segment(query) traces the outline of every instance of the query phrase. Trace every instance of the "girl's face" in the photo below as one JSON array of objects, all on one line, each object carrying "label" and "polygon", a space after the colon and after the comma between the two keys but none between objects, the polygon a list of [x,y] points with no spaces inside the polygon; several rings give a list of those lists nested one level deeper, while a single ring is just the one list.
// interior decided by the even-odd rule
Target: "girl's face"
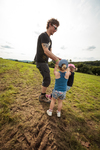
[{"label": "girl's face", "polygon": [[73,72],[75,72],[75,68],[73,68]]},{"label": "girl's face", "polygon": [[69,67],[71,72],[75,72],[75,67],[74,69],[71,65],[71,67]]}]

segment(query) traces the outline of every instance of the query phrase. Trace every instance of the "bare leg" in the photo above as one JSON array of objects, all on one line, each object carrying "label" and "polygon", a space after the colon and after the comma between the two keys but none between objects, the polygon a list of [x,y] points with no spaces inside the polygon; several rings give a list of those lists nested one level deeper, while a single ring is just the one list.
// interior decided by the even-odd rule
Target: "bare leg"
[{"label": "bare leg", "polygon": [[42,93],[46,93],[47,87],[42,86],[42,90],[41,91]]},{"label": "bare leg", "polygon": [[53,110],[56,100],[56,99],[52,97],[50,105],[50,109]]},{"label": "bare leg", "polygon": [[62,107],[62,100],[60,99],[58,99],[58,111],[61,111]]}]

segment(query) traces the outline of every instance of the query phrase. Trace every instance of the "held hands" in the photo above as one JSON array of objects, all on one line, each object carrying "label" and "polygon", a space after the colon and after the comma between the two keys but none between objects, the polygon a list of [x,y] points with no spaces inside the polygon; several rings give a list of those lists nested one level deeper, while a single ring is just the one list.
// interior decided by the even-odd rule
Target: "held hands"
[{"label": "held hands", "polygon": [[54,65],[58,65],[59,64],[59,60],[58,58],[55,62],[56,64]]},{"label": "held hands", "polygon": [[60,60],[62,59],[58,57],[56,58],[59,58],[55,61],[58,66]]},{"label": "held hands", "polygon": [[58,68],[58,66],[59,65],[55,64],[55,68]]},{"label": "held hands", "polygon": [[60,60],[62,59],[58,57],[59,61]]}]

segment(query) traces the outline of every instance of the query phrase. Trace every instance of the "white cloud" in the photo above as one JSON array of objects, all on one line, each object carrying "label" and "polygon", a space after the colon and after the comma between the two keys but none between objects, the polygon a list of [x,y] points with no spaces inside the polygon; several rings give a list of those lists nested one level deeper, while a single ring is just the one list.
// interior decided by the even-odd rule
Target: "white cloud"
[{"label": "white cloud", "polygon": [[94,46],[90,46],[87,48],[82,50],[85,50],[92,51],[96,49],[96,47]]}]

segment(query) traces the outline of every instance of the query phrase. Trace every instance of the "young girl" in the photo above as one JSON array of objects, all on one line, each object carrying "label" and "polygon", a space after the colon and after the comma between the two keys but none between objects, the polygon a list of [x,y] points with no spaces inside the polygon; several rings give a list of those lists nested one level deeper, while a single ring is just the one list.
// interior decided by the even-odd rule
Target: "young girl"
[{"label": "young girl", "polygon": [[68,68],[70,68],[70,74],[67,84],[67,91],[70,90],[71,86],[72,87],[74,80],[74,72],[78,70],[77,69],[74,64],[70,64],[69,63]]},{"label": "young girl", "polygon": [[[70,72],[69,77],[67,84],[67,90],[65,91],[69,91],[73,84],[74,80],[74,72],[78,70],[77,69],[74,64],[68,64],[68,68],[70,68]],[[52,98],[52,94],[48,95],[47,93],[46,96],[47,97],[50,99]]]},{"label": "young girl", "polygon": [[65,99],[67,87],[68,77],[69,79],[70,70],[68,68],[68,61],[64,59],[63,59],[59,62],[58,66],[59,72],[57,70],[57,66],[56,64],[54,69],[55,81],[55,85],[52,93],[52,97],[49,110],[47,110],[47,114],[50,116],[52,116],[53,109],[56,101],[58,98],[58,104],[57,117],[61,117],[61,116],[62,100]]}]

